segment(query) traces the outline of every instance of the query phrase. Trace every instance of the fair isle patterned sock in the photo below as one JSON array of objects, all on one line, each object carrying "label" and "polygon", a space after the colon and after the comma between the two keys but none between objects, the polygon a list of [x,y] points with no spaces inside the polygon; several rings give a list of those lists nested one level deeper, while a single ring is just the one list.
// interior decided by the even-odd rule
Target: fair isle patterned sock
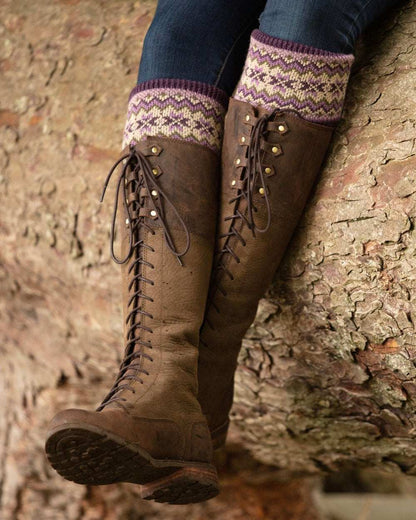
[{"label": "fair isle patterned sock", "polygon": [[243,72],[234,94],[236,99],[269,109],[294,110],[301,116],[310,121],[329,124],[337,123],[341,116],[345,94],[351,68],[354,58],[353,54],[339,54],[272,37],[256,29],[251,36],[250,45]]},{"label": "fair isle patterned sock", "polygon": [[134,144],[149,136],[156,136],[172,138],[202,145],[208,147],[218,154],[221,147],[225,113],[229,98],[225,92],[213,86],[203,83],[186,80],[164,79],[158,79],[138,84],[130,94],[127,118],[123,141],[123,148],[130,144]]}]

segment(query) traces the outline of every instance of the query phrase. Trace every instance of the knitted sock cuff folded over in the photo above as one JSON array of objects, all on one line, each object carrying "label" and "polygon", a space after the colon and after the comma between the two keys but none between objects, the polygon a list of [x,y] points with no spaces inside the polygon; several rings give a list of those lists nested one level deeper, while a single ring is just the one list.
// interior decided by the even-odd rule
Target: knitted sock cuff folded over
[{"label": "knitted sock cuff folded over", "polygon": [[138,84],[130,94],[127,118],[123,141],[123,148],[132,143],[134,144],[148,136],[162,136],[194,143],[208,147],[218,154],[221,147],[225,113],[229,98],[225,92],[211,85],[187,80],[159,79]]},{"label": "knitted sock cuff folded over", "polygon": [[302,117],[311,121],[322,123],[334,123],[340,119],[350,72],[354,58],[354,54],[339,54],[272,37],[257,29],[252,32],[248,53],[243,72],[234,94],[236,99],[272,110],[278,108],[282,110],[288,109],[297,111]]}]

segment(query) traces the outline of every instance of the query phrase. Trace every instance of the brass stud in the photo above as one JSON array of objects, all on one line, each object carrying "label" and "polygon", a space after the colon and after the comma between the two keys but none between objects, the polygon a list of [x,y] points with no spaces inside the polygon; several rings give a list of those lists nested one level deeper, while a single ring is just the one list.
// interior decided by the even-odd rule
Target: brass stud
[{"label": "brass stud", "polygon": [[281,124],[281,125],[278,126],[278,128],[279,132],[283,132],[287,129],[286,128],[285,126]]},{"label": "brass stud", "polygon": [[153,217],[157,216],[157,212],[155,210],[151,210],[150,213],[151,216]]},{"label": "brass stud", "polygon": [[158,148],[155,146],[154,145],[151,149],[152,153],[155,154],[158,152]]},{"label": "brass stud", "polygon": [[248,123],[250,120],[250,116],[248,113],[245,118],[245,119]]},{"label": "brass stud", "polygon": [[157,191],[156,190],[152,190],[151,193],[152,196],[155,197],[158,195]]},{"label": "brass stud", "polygon": [[232,180],[231,185],[234,186],[236,185],[236,180]]},{"label": "brass stud", "polygon": [[241,138],[241,143],[245,143],[246,142],[246,138],[247,137],[243,136]]},{"label": "brass stud", "polygon": [[272,148],[272,152],[273,154],[277,154],[279,150],[278,147],[274,146]]},{"label": "brass stud", "polygon": [[130,225],[129,224],[129,220],[127,217],[125,221],[126,226]]},{"label": "brass stud", "polygon": [[235,161],[236,166],[237,165],[240,165],[241,161],[240,157],[239,159],[238,157]]},{"label": "brass stud", "polygon": [[270,167],[266,167],[265,170],[264,170],[267,175],[271,174],[272,173],[272,169]]},{"label": "brass stud", "polygon": [[157,168],[153,168],[155,169],[152,169],[152,173],[155,175],[158,175],[159,171]]},{"label": "brass stud", "polygon": [[262,195],[264,195],[265,191],[263,187],[260,187],[259,189],[259,193]]}]

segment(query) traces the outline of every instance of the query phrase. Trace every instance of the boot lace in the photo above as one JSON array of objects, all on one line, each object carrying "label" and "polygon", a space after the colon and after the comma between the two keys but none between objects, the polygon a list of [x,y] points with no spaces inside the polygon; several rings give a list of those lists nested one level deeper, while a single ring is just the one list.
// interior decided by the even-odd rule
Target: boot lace
[{"label": "boot lace", "polygon": [[[148,223],[149,219],[157,220],[163,229],[165,241],[169,249],[182,266],[181,257],[186,254],[190,246],[190,237],[188,228],[172,202],[160,185],[157,179],[162,172],[159,168],[151,164],[147,156],[131,144],[128,152],[117,160],[109,172],[105,181],[100,201],[102,203],[109,183],[115,171],[121,166],[121,170],[117,181],[110,237],[110,250],[112,259],[118,264],[124,264],[133,258],[128,270],[128,283],[129,298],[127,306],[129,310],[126,320],[127,330],[127,340],[123,358],[114,384],[96,411],[100,411],[112,401],[126,409],[122,401],[128,401],[119,394],[123,390],[136,391],[131,384],[135,381],[144,383],[142,376],[150,373],[141,366],[144,358],[153,362],[153,357],[143,350],[153,348],[151,341],[144,341],[140,336],[140,330],[153,333],[152,329],[141,322],[141,317],[154,318],[150,313],[140,307],[141,300],[155,301],[150,297],[142,292],[143,284],[154,285],[154,281],[143,276],[141,266],[146,266],[153,270],[155,266],[143,258],[143,250],[155,252],[154,248],[144,242],[140,230],[146,229],[154,236],[155,230]],[[122,257],[117,255],[114,248],[120,193],[125,211],[129,240],[127,253]],[[182,228],[185,236],[185,246],[181,251],[176,247],[166,219],[165,209],[169,205]],[[152,146],[152,155],[158,155],[161,151],[160,146]],[[150,211],[148,205],[145,201],[150,201]]]},{"label": "boot lace", "polygon": [[[272,132],[282,134],[287,132],[288,128],[285,122],[279,124],[274,121],[277,116],[283,116],[283,112],[277,109],[257,119],[252,129],[247,148],[247,154],[242,165],[239,178],[232,181],[232,185],[237,191],[236,196],[229,200],[229,204],[233,206],[233,214],[223,219],[230,222],[229,232],[219,235],[220,239],[226,239],[222,248],[216,253],[217,257],[211,280],[211,289],[206,308],[205,320],[212,329],[213,327],[208,318],[208,310],[211,305],[219,314],[220,310],[213,299],[217,290],[226,296],[226,291],[221,287],[219,273],[223,271],[232,281],[235,277],[227,266],[225,261],[228,255],[233,257],[238,264],[240,260],[229,241],[233,236],[245,247],[246,241],[237,227],[237,222],[242,221],[251,231],[254,238],[257,233],[264,233],[269,229],[271,222],[271,208],[268,189],[266,180],[267,176],[266,172],[273,173],[273,165],[264,167],[264,156],[276,157],[282,154],[282,148],[280,144],[267,142],[267,133]],[[261,227],[254,216],[258,209],[254,203],[254,196],[257,191],[262,194],[262,200],[266,210],[266,223]],[[241,164],[242,158],[237,158],[236,166]],[[241,209],[242,204],[245,200],[245,209]]]}]

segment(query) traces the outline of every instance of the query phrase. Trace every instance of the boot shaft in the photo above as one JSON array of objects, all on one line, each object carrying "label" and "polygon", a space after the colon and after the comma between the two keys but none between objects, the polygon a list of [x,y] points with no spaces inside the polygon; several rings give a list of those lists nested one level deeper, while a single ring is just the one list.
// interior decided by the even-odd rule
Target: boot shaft
[{"label": "boot shaft", "polygon": [[[194,398],[197,391],[198,332],[202,323],[214,248],[218,190],[218,158],[210,149],[194,144],[155,136],[139,143],[126,152],[134,155],[124,165],[118,199],[120,217],[118,226],[121,240],[121,268],[123,295],[123,318],[126,349],[119,379],[103,402],[113,399],[107,406],[119,406],[121,401],[132,413],[139,404],[141,413],[153,416],[164,414],[167,398],[172,413],[182,414],[184,403],[189,402],[189,408],[195,408]],[[170,390],[175,387],[174,400]]]},{"label": "boot shaft", "polygon": [[222,179],[216,254],[205,318],[200,337],[199,380],[199,398],[203,410],[207,416],[211,431],[219,428],[227,422],[232,400],[234,373],[242,339],[254,319],[258,303],[270,284],[304,208],[317,175],[320,169],[333,132],[333,127],[306,121],[293,112],[269,112],[264,109],[254,107],[248,103],[231,99],[225,123],[225,134],[222,155]]}]

